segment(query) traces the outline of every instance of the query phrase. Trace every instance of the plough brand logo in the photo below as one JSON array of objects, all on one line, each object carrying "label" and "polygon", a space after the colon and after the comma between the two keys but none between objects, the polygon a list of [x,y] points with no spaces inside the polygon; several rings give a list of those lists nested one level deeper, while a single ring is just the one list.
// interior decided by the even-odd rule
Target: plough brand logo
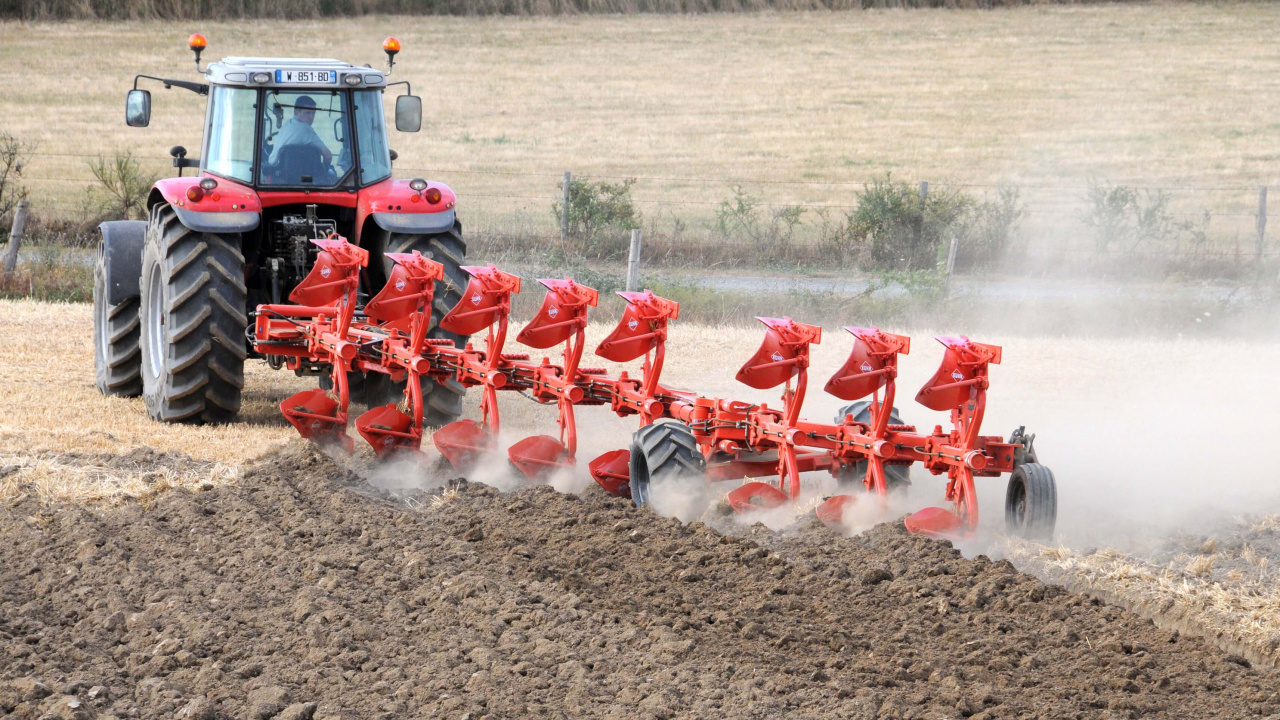
[{"label": "plough brand logo", "polygon": [[868,362],[864,361],[860,367],[863,372],[872,372],[874,369]]},{"label": "plough brand logo", "polygon": [[552,306],[548,311],[548,315],[553,318],[558,315],[558,307]]},{"label": "plough brand logo", "polygon": [[628,323],[628,328],[634,331],[638,327],[638,323],[636,319],[632,318]]},{"label": "plough brand logo", "polygon": [[785,360],[781,353],[775,350],[770,358],[776,362],[781,362]]},{"label": "plough brand logo", "polygon": [[474,293],[471,299],[473,305],[479,305],[482,299],[480,293]]},{"label": "plough brand logo", "polygon": [[320,272],[321,276],[327,279],[331,275],[331,270],[329,266],[326,265],[322,267]]},{"label": "plough brand logo", "polygon": [[406,284],[405,279],[401,278],[395,284],[396,289],[401,291],[404,290]]},{"label": "plough brand logo", "polygon": [[958,370],[953,370],[951,376],[954,380],[959,381],[963,380],[964,378],[963,374]]}]

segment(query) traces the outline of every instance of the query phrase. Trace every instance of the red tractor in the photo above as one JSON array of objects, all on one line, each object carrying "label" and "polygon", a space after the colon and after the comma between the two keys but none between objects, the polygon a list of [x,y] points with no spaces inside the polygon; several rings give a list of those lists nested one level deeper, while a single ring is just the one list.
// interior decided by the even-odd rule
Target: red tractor
[{"label": "red tractor", "polygon": [[[387,83],[400,43],[392,37],[384,41],[388,71],[327,59],[230,57],[200,68],[205,38],[197,33],[188,41],[204,82],[137,75],[126,99],[126,123],[135,128],[149,125],[151,96],[137,84],[144,79],[207,96],[201,158],[192,159],[181,145],[170,150],[178,176],[157,181],[147,199],[148,220],[103,223],[95,274],[94,304],[96,385],[104,395],[143,396],[150,416],[164,422],[213,423],[230,421],[240,409],[246,359],[254,357],[329,381],[328,368],[255,353],[249,337],[254,307],[283,302],[312,268],[319,251],[312,239],[341,236],[369,251],[370,260],[360,275],[360,294],[368,299],[382,290],[394,266],[388,255],[415,251],[444,265],[444,278],[436,283],[430,338],[464,340],[438,327],[441,316],[457,302],[468,278],[461,268],[466,250],[451,188],[435,181],[393,179],[382,95],[392,85],[406,86],[394,105],[396,130],[415,133],[421,126],[422,104],[406,82]],[[425,423],[440,426],[460,415],[463,389],[456,381],[442,382],[423,376]],[[354,396],[372,407],[401,399],[405,387],[383,374],[354,374],[348,380]],[[182,176],[186,167],[198,170],[193,176]]]}]

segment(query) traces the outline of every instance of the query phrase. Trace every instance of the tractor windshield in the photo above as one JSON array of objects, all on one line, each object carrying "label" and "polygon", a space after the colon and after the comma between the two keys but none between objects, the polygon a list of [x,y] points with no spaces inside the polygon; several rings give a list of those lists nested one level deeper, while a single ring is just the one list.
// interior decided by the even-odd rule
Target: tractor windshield
[{"label": "tractor windshield", "polygon": [[262,165],[260,180],[261,186],[331,188],[348,182],[354,164],[348,111],[344,92],[320,90],[265,90],[264,95],[262,123],[263,130]]},{"label": "tractor windshield", "polygon": [[328,189],[358,185],[363,187],[388,178],[392,173],[381,90],[265,89],[215,85],[211,90],[202,170],[225,178],[262,187]]}]

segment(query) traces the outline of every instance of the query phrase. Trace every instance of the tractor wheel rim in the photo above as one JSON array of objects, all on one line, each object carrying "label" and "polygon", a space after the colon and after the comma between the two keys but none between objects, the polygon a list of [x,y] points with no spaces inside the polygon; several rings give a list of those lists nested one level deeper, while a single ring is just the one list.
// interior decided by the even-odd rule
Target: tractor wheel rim
[{"label": "tractor wheel rim", "polygon": [[159,378],[162,371],[162,362],[161,358],[163,333],[163,281],[160,268],[157,264],[153,269],[148,280],[148,306],[146,310],[148,317],[146,340],[146,355],[148,370],[152,378]]},{"label": "tractor wheel rim", "polygon": [[106,356],[105,345],[110,342],[112,333],[107,324],[110,316],[107,306],[107,299],[104,284],[99,273],[95,273],[95,280],[94,295],[97,326],[99,333],[99,341],[95,343],[95,355],[105,363]]}]

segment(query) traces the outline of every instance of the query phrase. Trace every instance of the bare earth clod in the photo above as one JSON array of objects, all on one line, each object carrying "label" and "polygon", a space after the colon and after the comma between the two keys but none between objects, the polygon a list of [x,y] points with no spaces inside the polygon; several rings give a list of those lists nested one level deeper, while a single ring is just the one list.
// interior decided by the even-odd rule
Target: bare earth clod
[{"label": "bare earth clod", "polygon": [[382,717],[778,717],[930,718],[959,717],[1263,717],[1280,711],[1280,685],[1272,673],[1127,613],[1018,573],[1006,562],[964,559],[945,543],[910,536],[893,524],[847,540],[810,524],[785,537],[758,529],[739,538],[643,512],[593,489],[580,497],[540,487],[507,494],[471,482],[405,502],[382,497],[308,447],[299,443],[247,470],[239,485],[160,493],[147,508],[132,502],[119,507],[51,506],[29,496],[12,499],[0,512],[0,710],[31,719],[56,708],[62,717],[347,718]]}]

